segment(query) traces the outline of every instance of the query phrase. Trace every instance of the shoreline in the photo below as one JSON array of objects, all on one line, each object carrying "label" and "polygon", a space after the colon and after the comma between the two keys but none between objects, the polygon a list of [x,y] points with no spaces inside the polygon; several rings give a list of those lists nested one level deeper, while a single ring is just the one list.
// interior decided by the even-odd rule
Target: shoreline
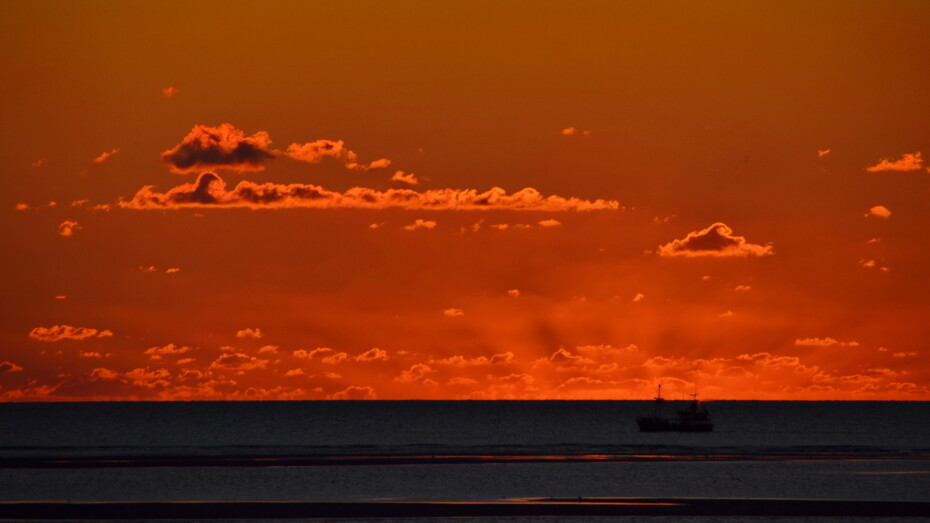
[{"label": "shoreline", "polygon": [[351,455],[277,455],[269,454],[247,455],[129,455],[87,456],[32,456],[0,457],[0,469],[140,468],[179,467],[246,467],[323,466],[434,465],[518,463],[673,462],[835,461],[840,460],[930,460],[930,453],[903,454],[899,453],[823,453],[787,452],[783,453],[673,453],[651,454],[640,453],[600,454],[417,454]]},{"label": "shoreline", "polygon": [[494,502],[203,502],[196,501],[168,502],[0,502],[0,519],[46,520],[63,519],[223,519],[294,518],[419,518],[442,517],[540,517],[627,516],[783,516],[930,517],[930,502],[786,499],[606,498],[533,498],[510,501]]}]

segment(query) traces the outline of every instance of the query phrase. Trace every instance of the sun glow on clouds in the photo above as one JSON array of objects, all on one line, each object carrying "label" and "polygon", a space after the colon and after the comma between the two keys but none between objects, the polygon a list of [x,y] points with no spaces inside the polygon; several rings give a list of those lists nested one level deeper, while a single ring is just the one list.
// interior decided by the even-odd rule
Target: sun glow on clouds
[{"label": "sun glow on clouds", "polygon": [[[927,67],[894,67],[927,52],[924,26],[930,3],[884,3],[861,10],[819,4],[803,12],[707,9],[682,3],[669,10],[616,1],[532,12],[515,3],[497,3],[493,19],[452,2],[396,17],[381,5],[328,4],[326,22],[299,32],[320,11],[312,6],[264,11],[255,25],[255,9],[224,3],[221,23],[181,23],[159,32],[171,13],[161,8],[111,24],[107,5],[87,2],[67,20],[38,2],[19,2],[4,20],[12,28],[55,27],[48,31],[6,30],[10,82],[0,82],[3,99],[16,101],[4,114],[5,146],[4,298],[11,312],[1,316],[0,397],[5,400],[518,399],[649,399],[660,382],[672,396],[697,390],[706,399],[930,399],[930,354],[921,346],[930,335],[930,261],[925,119],[919,102],[930,89]],[[863,33],[894,34],[894,45],[844,46],[842,37]],[[215,20],[215,5],[186,3],[184,13],[189,20]],[[827,71],[836,82],[808,82],[812,70]],[[789,26],[797,38],[783,39],[772,28]],[[113,67],[123,47],[133,58]],[[735,45],[751,34],[752,52]],[[873,71],[896,70],[895,81]],[[449,32],[452,23],[475,30]]]}]

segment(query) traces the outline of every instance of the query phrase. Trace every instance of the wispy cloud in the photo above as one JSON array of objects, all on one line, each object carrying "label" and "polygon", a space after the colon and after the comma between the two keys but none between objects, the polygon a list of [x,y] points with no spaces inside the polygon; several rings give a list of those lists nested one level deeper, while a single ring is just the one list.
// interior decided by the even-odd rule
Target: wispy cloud
[{"label": "wispy cloud", "polygon": [[867,217],[889,218],[892,214],[890,210],[882,205],[878,205],[870,208],[864,216]]},{"label": "wispy cloud", "polygon": [[83,340],[96,337],[99,338],[112,337],[113,333],[109,330],[99,330],[94,328],[80,327],[76,327],[68,325],[55,325],[51,327],[35,327],[29,334],[30,337],[41,341],[50,342],[54,342],[66,339],[77,340]]},{"label": "wispy cloud", "polygon": [[419,182],[413,173],[406,173],[401,170],[397,170],[391,178],[390,180],[404,183],[410,185],[418,185]]},{"label": "wispy cloud", "polygon": [[591,130],[580,130],[573,126],[571,126],[561,130],[561,134],[564,136],[574,136],[576,135],[587,136],[591,134]]},{"label": "wispy cloud", "polygon": [[855,347],[859,346],[859,343],[854,341],[846,342],[840,341],[831,337],[820,338],[814,337],[810,337],[806,338],[800,338],[795,340],[794,345],[797,346],[805,346],[828,347],[832,346],[849,347]]},{"label": "wispy cloud", "polygon": [[411,231],[422,229],[432,229],[437,226],[437,222],[433,220],[417,219],[412,223],[403,227],[404,230]]},{"label": "wispy cloud", "polygon": [[238,338],[250,338],[255,339],[262,338],[263,334],[259,328],[251,329],[253,328],[248,328],[237,331],[236,336]]},{"label": "wispy cloud", "polygon": [[119,148],[113,148],[112,150],[102,153],[91,161],[96,164],[100,164],[105,162],[111,157],[119,153],[120,152]]},{"label": "wispy cloud", "polygon": [[687,257],[736,257],[763,256],[775,254],[771,245],[766,246],[749,243],[744,237],[734,235],[732,229],[724,223],[718,222],[702,230],[689,233],[682,239],[677,239],[658,247],[659,256],[672,257],[676,256]]},{"label": "wispy cloud", "polygon": [[329,395],[329,399],[336,400],[372,400],[377,399],[377,395],[375,389],[369,386],[356,386],[352,385],[341,391]]},{"label": "wispy cloud", "polygon": [[177,95],[181,90],[173,86],[169,86],[162,89],[161,93],[164,98],[170,98]]},{"label": "wispy cloud", "polygon": [[75,231],[79,230],[82,228],[77,221],[71,220],[64,220],[58,227],[58,232],[59,236],[66,237],[71,237]]},{"label": "wispy cloud", "polygon": [[238,371],[245,371],[260,368],[264,368],[267,364],[269,360],[263,360],[241,353],[221,354],[217,359],[212,362],[209,368],[214,369]]},{"label": "wispy cloud", "polygon": [[177,346],[172,343],[170,343],[164,346],[154,346],[144,351],[143,354],[149,356],[151,360],[155,361],[163,359],[163,356],[183,354],[189,352],[192,348],[185,346]]},{"label": "wispy cloud", "polygon": [[389,357],[387,351],[379,348],[373,348],[355,357],[355,360],[359,362],[388,361]]},{"label": "wispy cloud", "polygon": [[875,165],[866,168],[867,172],[899,171],[910,171],[922,169],[922,161],[921,152],[917,152],[912,154],[906,152],[899,160],[892,160],[887,158],[883,158]]}]

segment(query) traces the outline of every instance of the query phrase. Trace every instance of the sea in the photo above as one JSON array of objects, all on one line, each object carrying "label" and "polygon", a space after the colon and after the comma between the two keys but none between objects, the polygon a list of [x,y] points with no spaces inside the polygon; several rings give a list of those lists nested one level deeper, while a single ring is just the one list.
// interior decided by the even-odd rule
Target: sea
[{"label": "sea", "polygon": [[[330,507],[456,506],[559,502],[586,503],[661,500],[774,500],[786,507],[793,500],[823,500],[833,502],[911,502],[913,507],[930,506],[930,402],[807,402],[715,401],[704,404],[713,415],[714,431],[707,433],[640,433],[634,418],[653,412],[651,401],[265,401],[261,402],[125,402],[0,404],[0,519],[19,513],[8,507],[37,506],[175,503],[192,504],[318,502]],[[657,514],[648,521],[707,521],[719,518],[690,512],[686,518]],[[763,512],[742,515],[742,520],[807,519]],[[531,517],[516,513],[478,518],[513,521]],[[407,518],[389,511],[365,515],[384,520]],[[608,519],[638,521],[644,516],[619,513]],[[449,509],[426,519],[469,515]],[[894,511],[877,514],[885,521],[897,521]],[[262,519],[233,513],[224,520]],[[687,403],[668,401],[669,414]],[[147,519],[147,514],[136,510],[127,519]]]}]

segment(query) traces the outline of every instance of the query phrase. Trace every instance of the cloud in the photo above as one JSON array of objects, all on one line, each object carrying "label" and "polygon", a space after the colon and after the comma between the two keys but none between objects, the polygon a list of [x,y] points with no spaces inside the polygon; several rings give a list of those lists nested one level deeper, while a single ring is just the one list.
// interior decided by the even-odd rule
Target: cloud
[{"label": "cloud", "polygon": [[868,217],[889,218],[892,214],[890,210],[885,207],[881,205],[879,205],[870,208],[864,216],[868,218]]},{"label": "cloud", "polygon": [[868,269],[872,269],[876,268],[883,272],[888,272],[891,270],[885,266],[879,266],[875,260],[863,258],[864,259],[860,259],[858,263],[860,267]]},{"label": "cloud", "polygon": [[142,210],[160,210],[190,208],[239,208],[262,209],[307,208],[341,208],[374,209],[396,208],[420,210],[498,210],[563,212],[569,211],[619,210],[619,202],[604,200],[584,200],[553,195],[544,197],[537,190],[528,187],[511,194],[498,187],[482,192],[471,189],[439,189],[420,192],[409,189],[390,189],[383,191],[360,187],[352,188],[344,192],[330,191],[320,186],[308,184],[259,184],[247,181],[240,181],[233,190],[227,190],[225,182],[215,173],[205,172],[200,174],[196,182],[183,184],[162,193],[155,191],[151,185],[142,187],[130,201],[120,200],[119,205],[124,208]]},{"label": "cloud", "polygon": [[632,299],[633,302],[640,302],[645,299],[645,295],[641,293],[637,293]]},{"label": "cloud", "polygon": [[42,158],[44,159],[39,159],[31,163],[30,166],[33,168],[38,168],[43,166],[47,164],[47,159]]},{"label": "cloud", "polygon": [[180,272],[181,269],[177,267],[172,267],[167,269],[164,271],[168,274],[173,274],[179,272]]},{"label": "cloud", "polygon": [[831,151],[830,149],[825,149],[823,150],[818,150],[817,152],[818,158],[820,158],[828,155],[832,152]]},{"label": "cloud", "polygon": [[508,295],[512,297],[518,297],[521,295],[521,291],[518,289],[509,289],[507,292]]},{"label": "cloud", "polygon": [[365,164],[359,163],[357,154],[347,148],[343,140],[330,140],[323,139],[302,144],[292,143],[283,154],[295,160],[311,163],[318,163],[328,157],[333,158],[341,163],[349,170],[364,171],[388,167],[392,162],[384,158]]},{"label": "cloud", "polygon": [[9,361],[0,362],[0,373],[9,373],[20,372],[24,369],[22,367],[13,363]]},{"label": "cloud", "polygon": [[748,243],[744,237],[733,235],[732,229],[722,222],[718,222],[702,230],[690,233],[683,239],[677,239],[664,245],[659,246],[658,251],[659,256],[670,257],[678,256],[687,257],[740,257],[774,255],[772,245],[765,246]]},{"label": "cloud", "polygon": [[341,391],[329,395],[329,399],[338,400],[372,400],[377,399],[376,390],[369,386],[349,386],[349,387]]},{"label": "cloud", "polygon": [[95,337],[99,338],[112,337],[113,333],[109,330],[100,330],[92,328],[80,327],[75,327],[68,325],[55,325],[51,327],[35,327],[28,335],[35,339],[46,342],[55,342],[66,339],[79,340],[83,340]]},{"label": "cloud", "polygon": [[148,355],[152,361],[161,360],[166,355],[170,355],[183,354],[192,350],[190,347],[184,346],[178,347],[171,343],[164,346],[154,346],[144,351],[143,355]]},{"label": "cloud", "polygon": [[427,365],[421,363],[412,365],[410,369],[402,371],[400,375],[394,378],[394,382],[405,383],[412,383],[425,381],[428,374],[436,372],[436,371]]},{"label": "cloud", "polygon": [[563,364],[567,363],[574,364],[584,364],[593,363],[593,361],[580,355],[575,355],[561,347],[553,353],[547,360],[554,363]]},{"label": "cloud", "polygon": [[866,171],[871,172],[896,171],[907,171],[920,170],[922,167],[922,161],[921,152],[917,152],[913,154],[905,153],[901,159],[893,160],[886,158],[882,158],[878,164],[866,168]]},{"label": "cloud", "polygon": [[255,339],[262,338],[263,334],[259,328],[252,329],[250,328],[240,330],[236,332],[236,337],[244,339],[247,338]]},{"label": "cloud", "polygon": [[293,351],[294,356],[300,359],[318,359],[327,364],[334,365],[349,358],[348,353],[342,352],[337,352],[330,348],[323,347],[308,351],[302,349]]},{"label": "cloud", "polygon": [[82,229],[78,222],[73,220],[64,220],[58,227],[58,234],[63,237],[71,237],[76,230]]},{"label": "cloud", "polygon": [[100,164],[105,162],[111,157],[119,153],[120,152],[119,148],[115,148],[109,151],[101,153],[101,154],[93,159],[92,162],[96,164]]},{"label": "cloud", "polygon": [[359,362],[388,361],[389,357],[387,351],[377,348],[373,348],[355,357],[355,360]]},{"label": "cloud", "polygon": [[806,338],[800,338],[795,340],[794,345],[797,346],[805,346],[828,347],[832,346],[849,347],[855,347],[859,346],[859,343],[854,341],[848,342],[843,342],[830,337],[821,338],[811,337]]},{"label": "cloud", "polygon": [[28,203],[22,202],[18,202],[20,203],[15,204],[14,209],[17,211],[25,211],[30,209],[31,207]]},{"label": "cloud", "polygon": [[120,375],[119,373],[110,369],[104,368],[94,368],[90,374],[90,381],[105,380],[115,380],[119,379]]},{"label": "cloud", "polygon": [[572,126],[561,130],[561,135],[566,136],[580,135],[587,136],[591,134],[591,130],[580,130]]},{"label": "cloud", "polygon": [[427,230],[435,228],[438,222],[431,220],[415,219],[414,223],[404,226],[403,229],[408,231],[412,231],[420,229],[427,229]]},{"label": "cloud", "polygon": [[753,288],[752,287],[748,285],[738,285],[734,287],[734,291],[739,292],[745,292],[749,291]]},{"label": "cloud", "polygon": [[208,367],[211,369],[221,369],[237,371],[244,371],[259,368],[264,368],[269,361],[263,360],[241,353],[222,354]]},{"label": "cloud", "polygon": [[264,169],[263,162],[276,156],[268,148],[271,143],[268,133],[262,130],[250,136],[228,123],[223,123],[216,127],[195,125],[185,138],[173,148],[162,153],[161,158],[171,166],[172,171],[179,173],[190,173],[204,168],[227,169],[239,171],[258,171]]},{"label": "cloud", "polygon": [[477,366],[504,364],[512,362],[514,358],[514,354],[510,352],[495,354],[490,357],[484,356],[479,356],[471,359],[461,355],[450,356],[452,357],[436,360],[431,360],[431,363],[442,365],[447,365],[456,367]]},{"label": "cloud", "polygon": [[152,370],[137,368],[127,372],[123,376],[123,380],[132,385],[147,388],[165,388],[172,384],[168,381],[171,377],[170,371],[164,368]]},{"label": "cloud", "polygon": [[462,309],[455,308],[443,309],[443,315],[447,317],[459,317],[465,314]]},{"label": "cloud", "polygon": [[265,345],[260,348],[258,352],[260,354],[269,353],[273,354],[277,354],[278,350],[279,347],[274,345]]},{"label": "cloud", "polygon": [[410,185],[418,185],[419,182],[413,173],[405,173],[401,170],[397,170],[393,175],[390,180],[395,181],[401,182]]},{"label": "cloud", "polygon": [[545,220],[539,221],[538,224],[542,227],[553,227],[562,226],[561,222],[558,221],[554,219],[547,219]]},{"label": "cloud", "polygon": [[173,86],[169,86],[162,89],[161,93],[164,98],[170,98],[174,96],[180,92],[180,89]]}]

